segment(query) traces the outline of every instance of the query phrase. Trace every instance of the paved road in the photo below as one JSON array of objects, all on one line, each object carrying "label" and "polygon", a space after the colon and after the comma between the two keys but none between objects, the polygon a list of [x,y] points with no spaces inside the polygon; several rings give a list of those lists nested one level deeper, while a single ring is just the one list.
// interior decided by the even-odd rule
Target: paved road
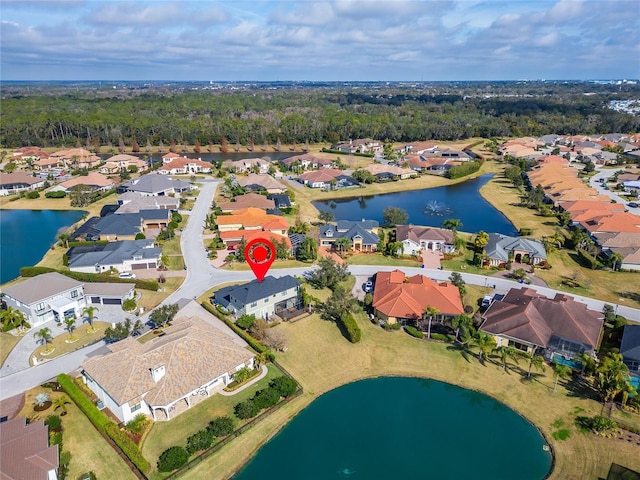
[{"label": "paved road", "polygon": [[[599,169],[597,173],[590,178],[590,186],[596,189],[599,194],[605,195],[620,204],[627,205],[629,201],[626,199],[619,196],[616,192],[604,188],[604,184],[599,181],[602,179],[607,179],[613,176],[618,169]],[[629,213],[640,216],[640,208],[626,207]]]},{"label": "paved road", "polygon": [[[213,267],[207,257],[202,238],[202,232],[207,214],[219,181],[205,180],[181,237],[181,245],[185,262],[188,268],[186,278],[180,288],[166,299],[162,304],[169,304],[190,300],[217,285],[223,283],[250,280],[254,277],[251,271],[225,271]],[[70,372],[78,369],[87,357],[103,346],[103,342],[93,345],[34,367],[28,368],[28,352],[24,360],[25,370],[0,377],[0,399],[11,397],[54,377],[61,372]],[[378,271],[403,270],[407,275],[424,274],[436,280],[447,280],[452,272],[444,270],[386,266],[350,266],[348,270],[360,280],[370,276]],[[505,291],[519,284],[510,280],[461,272],[463,279],[469,284],[492,287],[497,291]],[[640,310],[622,306],[615,306],[617,313],[633,321],[640,322]],[[576,300],[586,304],[590,309],[601,311],[605,303],[599,300],[573,295]],[[279,269],[269,273],[275,276],[302,275],[309,268]],[[551,299],[558,292],[543,286],[528,285]],[[144,321],[148,320],[148,313],[140,317]]]}]

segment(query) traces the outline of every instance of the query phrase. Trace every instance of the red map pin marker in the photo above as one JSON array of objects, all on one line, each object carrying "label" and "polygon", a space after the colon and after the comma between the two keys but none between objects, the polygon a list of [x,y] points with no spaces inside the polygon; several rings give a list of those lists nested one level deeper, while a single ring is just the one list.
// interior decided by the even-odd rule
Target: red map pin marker
[{"label": "red map pin marker", "polygon": [[271,242],[263,238],[255,238],[247,244],[244,251],[246,260],[256,277],[258,282],[262,282],[265,276],[276,257],[276,252],[275,248]]}]

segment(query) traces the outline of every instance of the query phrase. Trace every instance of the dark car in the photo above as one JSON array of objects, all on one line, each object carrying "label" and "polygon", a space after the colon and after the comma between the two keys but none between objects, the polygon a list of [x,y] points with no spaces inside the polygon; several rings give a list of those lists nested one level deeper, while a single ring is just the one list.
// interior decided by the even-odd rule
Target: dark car
[{"label": "dark car", "polygon": [[627,205],[630,207],[634,208],[638,208],[638,203],[634,202],[629,202]]}]

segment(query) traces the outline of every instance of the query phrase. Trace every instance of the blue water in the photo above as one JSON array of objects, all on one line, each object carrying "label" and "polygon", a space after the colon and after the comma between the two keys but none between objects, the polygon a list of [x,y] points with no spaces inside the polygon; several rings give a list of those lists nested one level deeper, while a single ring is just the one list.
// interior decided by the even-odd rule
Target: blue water
[{"label": "blue water", "polygon": [[[517,231],[511,222],[480,195],[479,190],[491,178],[491,174],[486,174],[467,181],[449,186],[360,197],[312,202],[319,211],[327,210],[332,212],[337,220],[359,220],[363,218],[376,220],[382,223],[383,210],[391,205],[403,209],[409,214],[408,222],[413,224],[440,227],[444,220],[451,218],[460,219],[464,225],[459,230],[476,233],[481,230],[509,235],[518,235]],[[407,183],[412,180],[402,180]]]},{"label": "blue water", "polygon": [[259,450],[252,460],[235,476],[234,480],[258,480],[397,479],[458,479],[491,480],[502,479],[535,480],[544,479],[551,467],[551,454],[543,450],[545,441],[536,428],[506,406],[487,396],[437,381],[413,378],[386,377],[359,381],[339,388],[321,396],[297,416],[277,435]]},{"label": "blue water", "polygon": [[559,355],[554,353],[552,358],[553,362],[563,365],[568,366],[574,370],[581,371],[582,369],[582,363],[575,360],[569,360],[564,357],[565,356]]},{"label": "blue water", "polygon": [[79,220],[85,212],[79,211],[25,210],[0,210],[0,284],[5,283],[19,276],[20,267],[34,265],[39,262],[47,251],[56,241],[56,236],[63,227],[69,227]]}]

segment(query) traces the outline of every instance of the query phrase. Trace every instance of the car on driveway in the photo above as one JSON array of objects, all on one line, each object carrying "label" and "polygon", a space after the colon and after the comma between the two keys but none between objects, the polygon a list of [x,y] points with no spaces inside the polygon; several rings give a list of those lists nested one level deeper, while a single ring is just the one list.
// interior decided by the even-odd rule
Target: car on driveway
[{"label": "car on driveway", "polygon": [[630,202],[626,205],[632,208],[638,208],[638,203],[634,202]]},{"label": "car on driveway", "polygon": [[363,290],[365,293],[369,293],[373,291],[373,282],[369,280],[370,281],[365,282],[363,286]]},{"label": "car on driveway", "polygon": [[119,274],[119,278],[128,279],[134,279],[136,278],[135,274],[133,274],[128,272],[124,272]]}]

